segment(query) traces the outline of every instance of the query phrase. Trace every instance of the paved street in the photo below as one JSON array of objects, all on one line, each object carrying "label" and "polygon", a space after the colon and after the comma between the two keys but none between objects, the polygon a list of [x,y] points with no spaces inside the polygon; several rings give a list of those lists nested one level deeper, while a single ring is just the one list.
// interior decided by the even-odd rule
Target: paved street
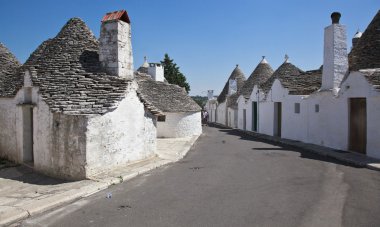
[{"label": "paved street", "polygon": [[204,127],[204,133],[185,158],[180,161],[149,172],[130,181],[117,185],[69,205],[27,220],[21,223],[22,226],[293,226],[380,226],[380,172],[346,165],[335,160],[313,154],[309,152],[259,141],[233,130],[211,127]]}]

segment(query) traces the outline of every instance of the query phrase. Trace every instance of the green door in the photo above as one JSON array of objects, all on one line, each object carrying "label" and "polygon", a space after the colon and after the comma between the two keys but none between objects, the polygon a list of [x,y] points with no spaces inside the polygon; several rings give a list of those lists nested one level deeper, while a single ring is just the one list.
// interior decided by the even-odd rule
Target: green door
[{"label": "green door", "polygon": [[257,102],[252,102],[252,131],[257,131],[258,121],[258,113]]}]

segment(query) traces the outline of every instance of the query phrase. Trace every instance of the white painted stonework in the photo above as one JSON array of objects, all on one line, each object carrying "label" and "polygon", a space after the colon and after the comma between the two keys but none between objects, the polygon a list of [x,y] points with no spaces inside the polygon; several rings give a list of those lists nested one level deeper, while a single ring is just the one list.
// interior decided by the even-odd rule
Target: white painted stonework
[{"label": "white painted stonework", "polygon": [[227,126],[234,128],[237,128],[238,116],[237,117],[238,113],[238,110],[236,109],[231,108],[227,108]]},{"label": "white painted stonework", "polygon": [[324,55],[323,70],[322,85],[321,89],[324,90],[338,89],[341,82],[348,69],[347,49],[347,45],[346,40],[347,40],[346,33],[346,29],[344,25],[338,24],[333,24],[325,28],[324,43]]},{"label": "white painted stonework", "polygon": [[174,138],[187,137],[196,135],[200,135],[202,133],[201,118],[201,112],[177,113],[169,113],[164,113],[166,117],[165,122],[157,121],[157,136],[160,138]]},{"label": "white painted stonework", "polygon": [[[247,124],[248,125],[246,121],[247,121],[248,116],[250,116],[247,112],[249,103],[248,102],[242,95],[240,95],[237,101],[238,103],[238,119],[237,128],[241,129],[250,130],[252,129],[250,128],[246,128]],[[246,118],[244,121],[244,109],[246,112]],[[244,122],[246,123],[244,126]]]},{"label": "white painted stonework", "polygon": [[139,100],[135,91],[136,87],[130,86],[126,96],[115,111],[106,114],[102,116],[88,116],[86,139],[87,142],[86,147],[86,173],[88,177],[100,171],[106,171],[117,166],[124,165],[129,162],[153,156],[156,148],[156,129],[153,121],[153,117],[149,113],[145,112],[143,104]]},{"label": "white painted stonework", "polygon": [[[19,121],[18,110],[16,106],[17,102],[15,98],[0,98],[0,156],[8,159],[13,161],[17,161],[17,162],[21,159],[20,154],[17,148],[17,121]],[[19,92],[18,95],[19,97],[21,92]]]},{"label": "white painted stonework", "polygon": [[165,80],[164,73],[164,66],[163,68],[162,64],[156,63],[149,63],[148,71],[148,75],[150,75],[151,76],[153,80],[163,82]]},{"label": "white painted stonework", "polygon": [[217,113],[216,122],[220,124],[227,125],[227,116],[226,118],[227,113],[226,102],[222,102],[224,103],[220,103],[217,107]]},{"label": "white painted stonework", "polygon": [[37,99],[33,100],[38,104],[34,109],[34,167],[37,171],[42,172],[48,175],[65,179],[81,179],[88,178],[95,174],[109,170],[132,161],[143,159],[154,155],[156,147],[156,130],[153,118],[150,113],[146,112],[136,93],[137,84],[130,85],[125,97],[120,103],[117,109],[103,115],[68,115],[57,113],[51,113],[49,108],[40,96],[36,95]]},{"label": "white painted stonework", "polygon": [[209,118],[208,121],[211,122],[216,122],[217,114],[217,101],[214,99],[210,99],[212,100],[208,100],[205,105],[205,108],[209,114]]}]

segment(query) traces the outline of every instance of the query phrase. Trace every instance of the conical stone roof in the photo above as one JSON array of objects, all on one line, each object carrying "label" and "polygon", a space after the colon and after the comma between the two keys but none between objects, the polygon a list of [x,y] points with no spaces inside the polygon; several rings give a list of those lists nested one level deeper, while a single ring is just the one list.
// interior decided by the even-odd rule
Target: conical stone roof
[{"label": "conical stone roof", "polygon": [[303,71],[291,63],[287,60],[280,66],[279,67],[266,82],[261,85],[260,87],[264,92],[265,94],[269,92],[271,88],[274,81],[278,78],[280,78],[291,75],[292,76],[297,76],[304,72]]},{"label": "conical stone roof", "polygon": [[229,77],[222,91],[218,97],[217,100],[220,104],[221,103],[225,101],[228,94],[229,86],[229,82],[232,78],[232,80],[236,80],[237,84],[237,94],[240,94],[242,88],[246,79],[244,74],[238,65],[237,65]]},{"label": "conical stone roof", "polygon": [[263,59],[256,67],[244,84],[242,88],[241,94],[246,97],[249,97],[255,85],[260,85],[267,81],[273,73],[273,69],[272,68],[265,59],[264,57]]},{"label": "conical stone roof", "polygon": [[356,71],[360,69],[367,69],[380,68],[380,10],[379,10],[360,38],[357,43],[351,51],[349,55],[349,67],[350,71]]},{"label": "conical stone roof", "polygon": [[17,72],[18,69],[21,65],[19,61],[16,58],[8,49],[4,44],[0,43],[0,97],[13,97],[17,92],[18,88],[22,86],[22,80],[18,77]]},{"label": "conical stone roof", "polygon": [[78,18],[73,18],[68,21],[55,38],[43,42],[29,58],[25,64],[24,69],[29,69],[32,73],[32,81],[34,86],[38,86],[41,95],[43,99],[49,106],[52,112],[61,112],[67,114],[103,114],[116,108],[119,102],[125,97],[125,93],[128,87],[131,82],[121,78],[109,75],[102,71],[99,60],[98,51],[98,41],[90,30],[82,20]]}]

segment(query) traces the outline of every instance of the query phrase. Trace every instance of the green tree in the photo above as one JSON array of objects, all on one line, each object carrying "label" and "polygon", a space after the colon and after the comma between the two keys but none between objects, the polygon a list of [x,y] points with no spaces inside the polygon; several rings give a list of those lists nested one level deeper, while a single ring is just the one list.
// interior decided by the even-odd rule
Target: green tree
[{"label": "green tree", "polygon": [[180,71],[179,68],[176,63],[175,64],[172,58],[171,60],[168,54],[165,54],[163,62],[162,60],[161,62],[164,67],[164,76],[168,83],[173,84],[175,84],[186,89],[187,94],[190,90],[190,85],[187,83],[186,78]]}]

